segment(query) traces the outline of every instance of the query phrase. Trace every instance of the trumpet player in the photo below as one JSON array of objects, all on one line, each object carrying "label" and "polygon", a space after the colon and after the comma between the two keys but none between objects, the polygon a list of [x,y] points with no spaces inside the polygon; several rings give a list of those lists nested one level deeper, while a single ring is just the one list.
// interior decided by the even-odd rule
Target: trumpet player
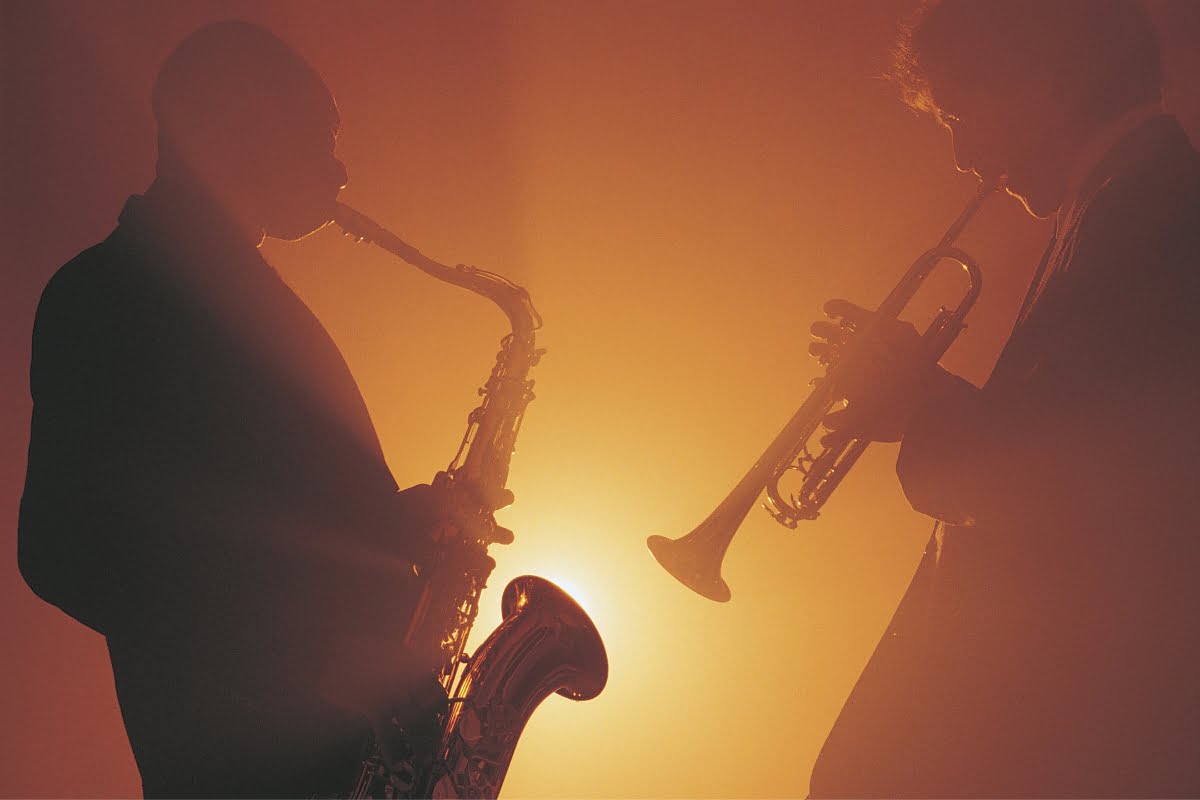
[{"label": "trumpet player", "polygon": [[1175,118],[1163,112],[1158,38],[1145,14],[1133,0],[944,0],[926,5],[906,29],[897,50],[896,76],[908,104],[931,115],[950,133],[957,168],[998,183],[1033,216],[1055,218],[1056,228],[1006,346],[987,383],[979,388],[921,357],[919,336],[908,324],[885,323],[862,336],[872,312],[840,299],[825,306],[830,318],[813,324],[811,353],[826,364],[843,359],[839,381],[849,405],[827,418],[828,436],[901,442],[896,471],[914,509],[943,521],[893,619],[835,723],[815,766],[810,788],[813,796],[898,797],[1194,797],[1200,795],[1200,685],[1194,674],[1200,655],[1200,539],[1192,512],[1200,469],[1200,314],[1200,159]]}]

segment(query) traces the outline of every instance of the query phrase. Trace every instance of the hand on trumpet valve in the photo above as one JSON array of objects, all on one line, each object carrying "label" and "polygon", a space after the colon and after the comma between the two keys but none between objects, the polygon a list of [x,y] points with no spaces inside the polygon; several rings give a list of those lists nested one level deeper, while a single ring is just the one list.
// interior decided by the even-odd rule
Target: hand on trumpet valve
[{"label": "hand on trumpet valve", "polygon": [[830,432],[821,439],[827,448],[852,438],[889,442],[899,441],[913,413],[926,399],[936,380],[930,373],[941,369],[926,357],[921,336],[911,324],[893,319],[877,319],[876,313],[839,298],[825,303],[824,310],[829,320],[816,321],[809,330],[816,340],[809,347],[809,353],[830,370],[840,399],[846,400],[846,407],[826,416],[823,423]]}]

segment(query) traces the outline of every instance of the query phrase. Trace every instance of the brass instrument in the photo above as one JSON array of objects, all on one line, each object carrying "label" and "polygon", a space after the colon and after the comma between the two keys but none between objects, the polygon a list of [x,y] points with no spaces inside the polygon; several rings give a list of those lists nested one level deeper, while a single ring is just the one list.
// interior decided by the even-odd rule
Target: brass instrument
[{"label": "brass instrument", "polygon": [[[834,405],[842,400],[838,378],[846,359],[831,364],[824,378],[816,379],[812,393],[732,491],[698,527],[678,540],[650,535],[646,544],[659,563],[684,585],[708,599],[726,603],[732,595],[721,575],[721,563],[734,535],[761,494],[767,492],[764,507],[778,523],[793,530],[800,521],[816,519],[828,499],[870,443],[866,440],[852,438],[814,454],[808,443]],[[981,291],[982,275],[975,259],[952,245],[988,196],[1003,185],[1002,181],[983,184],[935,247],[924,252],[915,260],[875,312],[874,321],[856,334],[869,340],[877,325],[897,319],[938,265],[947,260],[962,266],[969,281],[962,299],[954,309],[942,308],[921,337],[929,360],[938,361],[965,326],[964,321]],[[803,476],[798,490],[786,493],[780,484],[791,472]]]},{"label": "brass instrument", "polygon": [[542,321],[525,290],[500,275],[466,265],[446,266],[433,261],[363,214],[339,202],[334,221],[351,237],[372,242],[437,279],[468,289],[495,302],[507,314],[512,331],[504,337],[491,374],[479,392],[484,400],[469,414],[467,430],[450,465],[436,475],[433,484],[451,496],[457,514],[434,533],[441,546],[433,563],[420,565],[421,590],[404,641],[414,652],[425,656],[450,699],[430,762],[390,766],[377,743],[370,747],[350,797],[488,798],[498,795],[519,736],[533,710],[552,692],[578,701],[593,698],[605,687],[608,671],[606,649],[590,617],[562,590],[547,580],[529,575],[512,580],[503,592],[503,622],[470,657],[463,651],[478,610],[478,600],[494,564],[486,555],[488,546],[508,534],[495,521],[493,512],[512,501],[505,486],[515,442],[528,403],[534,398],[529,372],[545,351],[536,348],[535,333]]}]

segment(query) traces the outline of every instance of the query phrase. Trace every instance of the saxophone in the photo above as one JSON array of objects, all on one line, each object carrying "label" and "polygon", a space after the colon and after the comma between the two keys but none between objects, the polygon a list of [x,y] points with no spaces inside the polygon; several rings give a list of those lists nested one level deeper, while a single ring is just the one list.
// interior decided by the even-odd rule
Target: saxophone
[{"label": "saxophone", "polygon": [[511,580],[502,596],[503,623],[469,656],[464,648],[477,613],[479,598],[495,563],[485,554],[489,545],[512,536],[494,520],[494,511],[512,502],[506,486],[514,444],[527,406],[534,396],[528,374],[544,353],[535,343],[541,320],[526,290],[500,275],[466,265],[446,266],[428,258],[394,234],[352,208],[338,202],[334,221],[352,238],[373,243],[437,279],[468,289],[496,303],[510,320],[511,332],[503,338],[496,362],[480,394],[483,402],[468,415],[467,430],[449,466],[435,476],[433,484],[453,500],[454,515],[433,533],[440,546],[432,563],[420,565],[420,595],[404,641],[427,660],[450,700],[440,719],[431,758],[414,758],[398,767],[375,741],[369,744],[349,797],[493,798],[498,795],[519,737],[533,710],[553,692],[577,701],[595,698],[607,684],[608,666],[605,645],[587,614],[567,593],[549,581],[530,575]]}]

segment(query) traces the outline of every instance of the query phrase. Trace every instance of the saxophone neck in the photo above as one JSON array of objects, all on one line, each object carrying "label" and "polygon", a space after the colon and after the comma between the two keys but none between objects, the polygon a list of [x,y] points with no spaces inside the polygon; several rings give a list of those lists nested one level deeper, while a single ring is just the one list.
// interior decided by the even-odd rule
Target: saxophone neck
[{"label": "saxophone neck", "polygon": [[370,242],[437,279],[456,285],[492,300],[504,311],[510,322],[514,337],[521,341],[532,342],[534,333],[542,324],[542,320],[525,289],[502,275],[465,264],[445,265],[426,256],[399,236],[361,212],[345,204],[337,202],[333,221],[349,236],[358,241]]},{"label": "saxophone neck", "polygon": [[498,305],[508,318],[512,332],[510,339],[505,339],[505,349],[518,357],[523,354],[511,352],[514,347],[531,350],[535,345],[536,331],[542,327],[542,318],[534,306],[527,290],[502,275],[467,265],[459,265],[455,268],[463,270],[472,277],[472,285],[467,287],[491,300]]},{"label": "saxophone neck", "polygon": [[538,362],[543,352],[537,348],[536,333],[543,323],[526,289],[500,274],[465,264],[449,266],[429,258],[387,228],[350,206],[337,202],[334,218],[336,224],[357,241],[368,241],[441,281],[461,287],[490,300],[504,312],[509,321],[511,332],[504,337],[491,374],[481,391],[482,403],[468,416],[468,426],[457,452],[440,478],[475,498],[478,512],[487,516],[512,502],[512,495],[506,488],[509,464],[525,408],[534,397],[528,373]]}]

